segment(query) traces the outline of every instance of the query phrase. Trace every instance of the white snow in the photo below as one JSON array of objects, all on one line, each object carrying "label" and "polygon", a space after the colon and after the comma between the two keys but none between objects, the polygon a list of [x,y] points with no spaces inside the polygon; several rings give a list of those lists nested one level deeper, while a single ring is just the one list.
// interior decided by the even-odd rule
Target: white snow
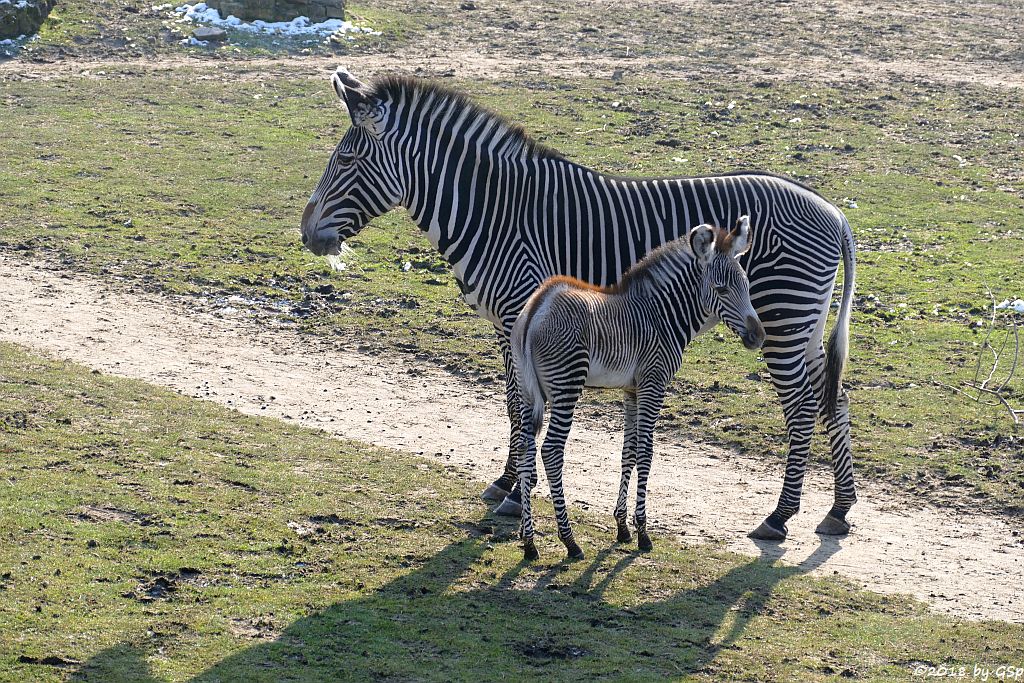
[{"label": "white snow", "polygon": [[300,16],[288,22],[268,22],[260,20],[245,22],[233,15],[221,18],[219,11],[201,2],[193,5],[185,4],[177,7],[174,11],[183,16],[183,20],[239,31],[260,34],[293,36],[298,35],[324,35],[349,33],[380,34],[372,29],[355,26],[351,22],[339,19],[331,19],[313,24],[308,17]]},{"label": "white snow", "polygon": [[1018,313],[1024,313],[1024,299],[1019,299],[1019,298],[1011,302],[1007,299],[996,305],[995,308],[999,310],[1008,309]]}]

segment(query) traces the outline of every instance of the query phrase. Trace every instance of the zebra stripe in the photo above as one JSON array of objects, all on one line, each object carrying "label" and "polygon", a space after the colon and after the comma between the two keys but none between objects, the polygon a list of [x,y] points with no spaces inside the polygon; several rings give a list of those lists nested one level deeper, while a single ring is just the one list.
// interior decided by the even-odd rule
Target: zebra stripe
[{"label": "zebra stripe", "polygon": [[523,445],[518,474],[522,495],[521,528],[526,560],[537,559],[530,495],[536,480],[536,436],[543,419],[545,399],[551,404],[550,422],[541,453],[555,510],[559,536],[573,560],[584,556],[574,539],[565,502],[562,478],[564,450],[577,401],[585,385],[624,389],[626,414],[619,494],[614,511],[620,543],[632,540],[625,518],[629,480],[634,467],[637,472],[635,522],[640,550],[653,548],[646,526],[646,494],[653,454],[653,429],[663,404],[666,387],[678,369],[684,348],[713,315],[720,319],[752,349],[760,348],[765,333],[750,302],[747,278],[735,258],[748,248],[749,219],[743,216],[732,233],[702,224],[688,235],[657,248],[629,270],[615,287],[603,289],[561,275],[547,279],[529,300],[513,326],[511,345],[519,380]]},{"label": "zebra stripe", "polygon": [[[346,105],[353,122],[333,154],[302,215],[303,242],[316,254],[337,253],[342,241],[358,233],[369,220],[401,204],[451,266],[468,304],[495,326],[508,374],[507,398],[512,438],[505,472],[488,490],[489,494],[511,492],[517,477],[519,416],[518,393],[508,344],[513,322],[535,288],[549,276],[566,275],[599,286],[610,286],[645,253],[701,224],[732,225],[742,215],[752,216],[752,247],[740,260],[749,277],[751,299],[768,334],[763,352],[786,418],[789,448],[783,489],[776,509],[753,534],[759,537],[784,538],[786,521],[798,510],[810,439],[817,419],[822,419],[831,437],[836,489],[835,504],[818,531],[843,534],[849,527],[844,516],[856,500],[852,470],[847,399],[840,385],[854,281],[853,239],[848,222],[839,210],[809,188],[791,180],[766,173],[744,172],[697,178],[626,178],[604,175],[566,159],[535,141],[514,125],[450,89],[413,79],[388,77],[367,86],[341,70],[333,76],[334,87]],[[839,260],[844,262],[843,302],[827,355],[822,339]],[[504,507],[517,512],[514,491]]]}]

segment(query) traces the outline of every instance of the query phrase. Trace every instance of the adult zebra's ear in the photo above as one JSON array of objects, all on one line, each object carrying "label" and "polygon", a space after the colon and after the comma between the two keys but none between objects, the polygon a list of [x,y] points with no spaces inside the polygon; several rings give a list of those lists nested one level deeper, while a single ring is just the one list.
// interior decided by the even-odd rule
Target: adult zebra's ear
[{"label": "adult zebra's ear", "polygon": [[706,266],[712,259],[714,255],[715,232],[713,227],[704,223],[692,229],[689,234],[689,242],[692,250],[697,260],[702,266]]},{"label": "adult zebra's ear", "polygon": [[730,234],[730,255],[735,258],[740,256],[748,250],[750,246],[750,221],[749,216],[743,215],[737,222]]},{"label": "adult zebra's ear", "polygon": [[332,84],[336,93],[349,112],[353,125],[362,127],[377,138],[383,130],[383,126],[386,109],[383,102],[373,94],[371,88],[351,75],[347,70],[339,67],[332,76]]}]

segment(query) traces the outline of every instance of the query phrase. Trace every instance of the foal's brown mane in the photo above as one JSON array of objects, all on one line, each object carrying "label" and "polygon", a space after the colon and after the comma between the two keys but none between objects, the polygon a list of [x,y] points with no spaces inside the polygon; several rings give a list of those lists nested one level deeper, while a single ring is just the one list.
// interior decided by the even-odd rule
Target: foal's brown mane
[{"label": "foal's brown mane", "polygon": [[[624,293],[635,283],[648,276],[652,269],[675,254],[684,253],[693,256],[688,237],[684,236],[657,247],[626,271],[617,283],[609,286],[598,286],[571,276],[559,275],[548,278],[537,290],[537,297],[559,285],[566,285],[572,288],[612,295]],[[715,236],[715,249],[727,254],[735,236],[728,230],[712,226]]]}]

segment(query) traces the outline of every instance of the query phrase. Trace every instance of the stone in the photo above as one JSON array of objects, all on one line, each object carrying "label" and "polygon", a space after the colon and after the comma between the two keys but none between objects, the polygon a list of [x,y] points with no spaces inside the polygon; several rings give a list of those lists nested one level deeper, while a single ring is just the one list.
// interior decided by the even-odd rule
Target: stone
[{"label": "stone", "polygon": [[329,19],[344,19],[344,0],[207,0],[208,6],[218,10],[222,17],[233,15],[245,21],[252,21],[259,19],[270,22],[279,21],[290,21],[299,16],[306,16],[313,22],[319,22]]},{"label": "stone", "polygon": [[18,6],[18,3],[5,3],[0,6],[0,40],[16,38],[22,35],[31,35],[37,32],[40,26],[47,16],[53,4],[53,0],[39,0],[35,2],[30,1],[23,6]]},{"label": "stone", "polygon": [[221,42],[227,39],[227,34],[225,30],[215,27],[201,26],[194,29],[192,33],[193,37],[197,40],[215,42]]}]

